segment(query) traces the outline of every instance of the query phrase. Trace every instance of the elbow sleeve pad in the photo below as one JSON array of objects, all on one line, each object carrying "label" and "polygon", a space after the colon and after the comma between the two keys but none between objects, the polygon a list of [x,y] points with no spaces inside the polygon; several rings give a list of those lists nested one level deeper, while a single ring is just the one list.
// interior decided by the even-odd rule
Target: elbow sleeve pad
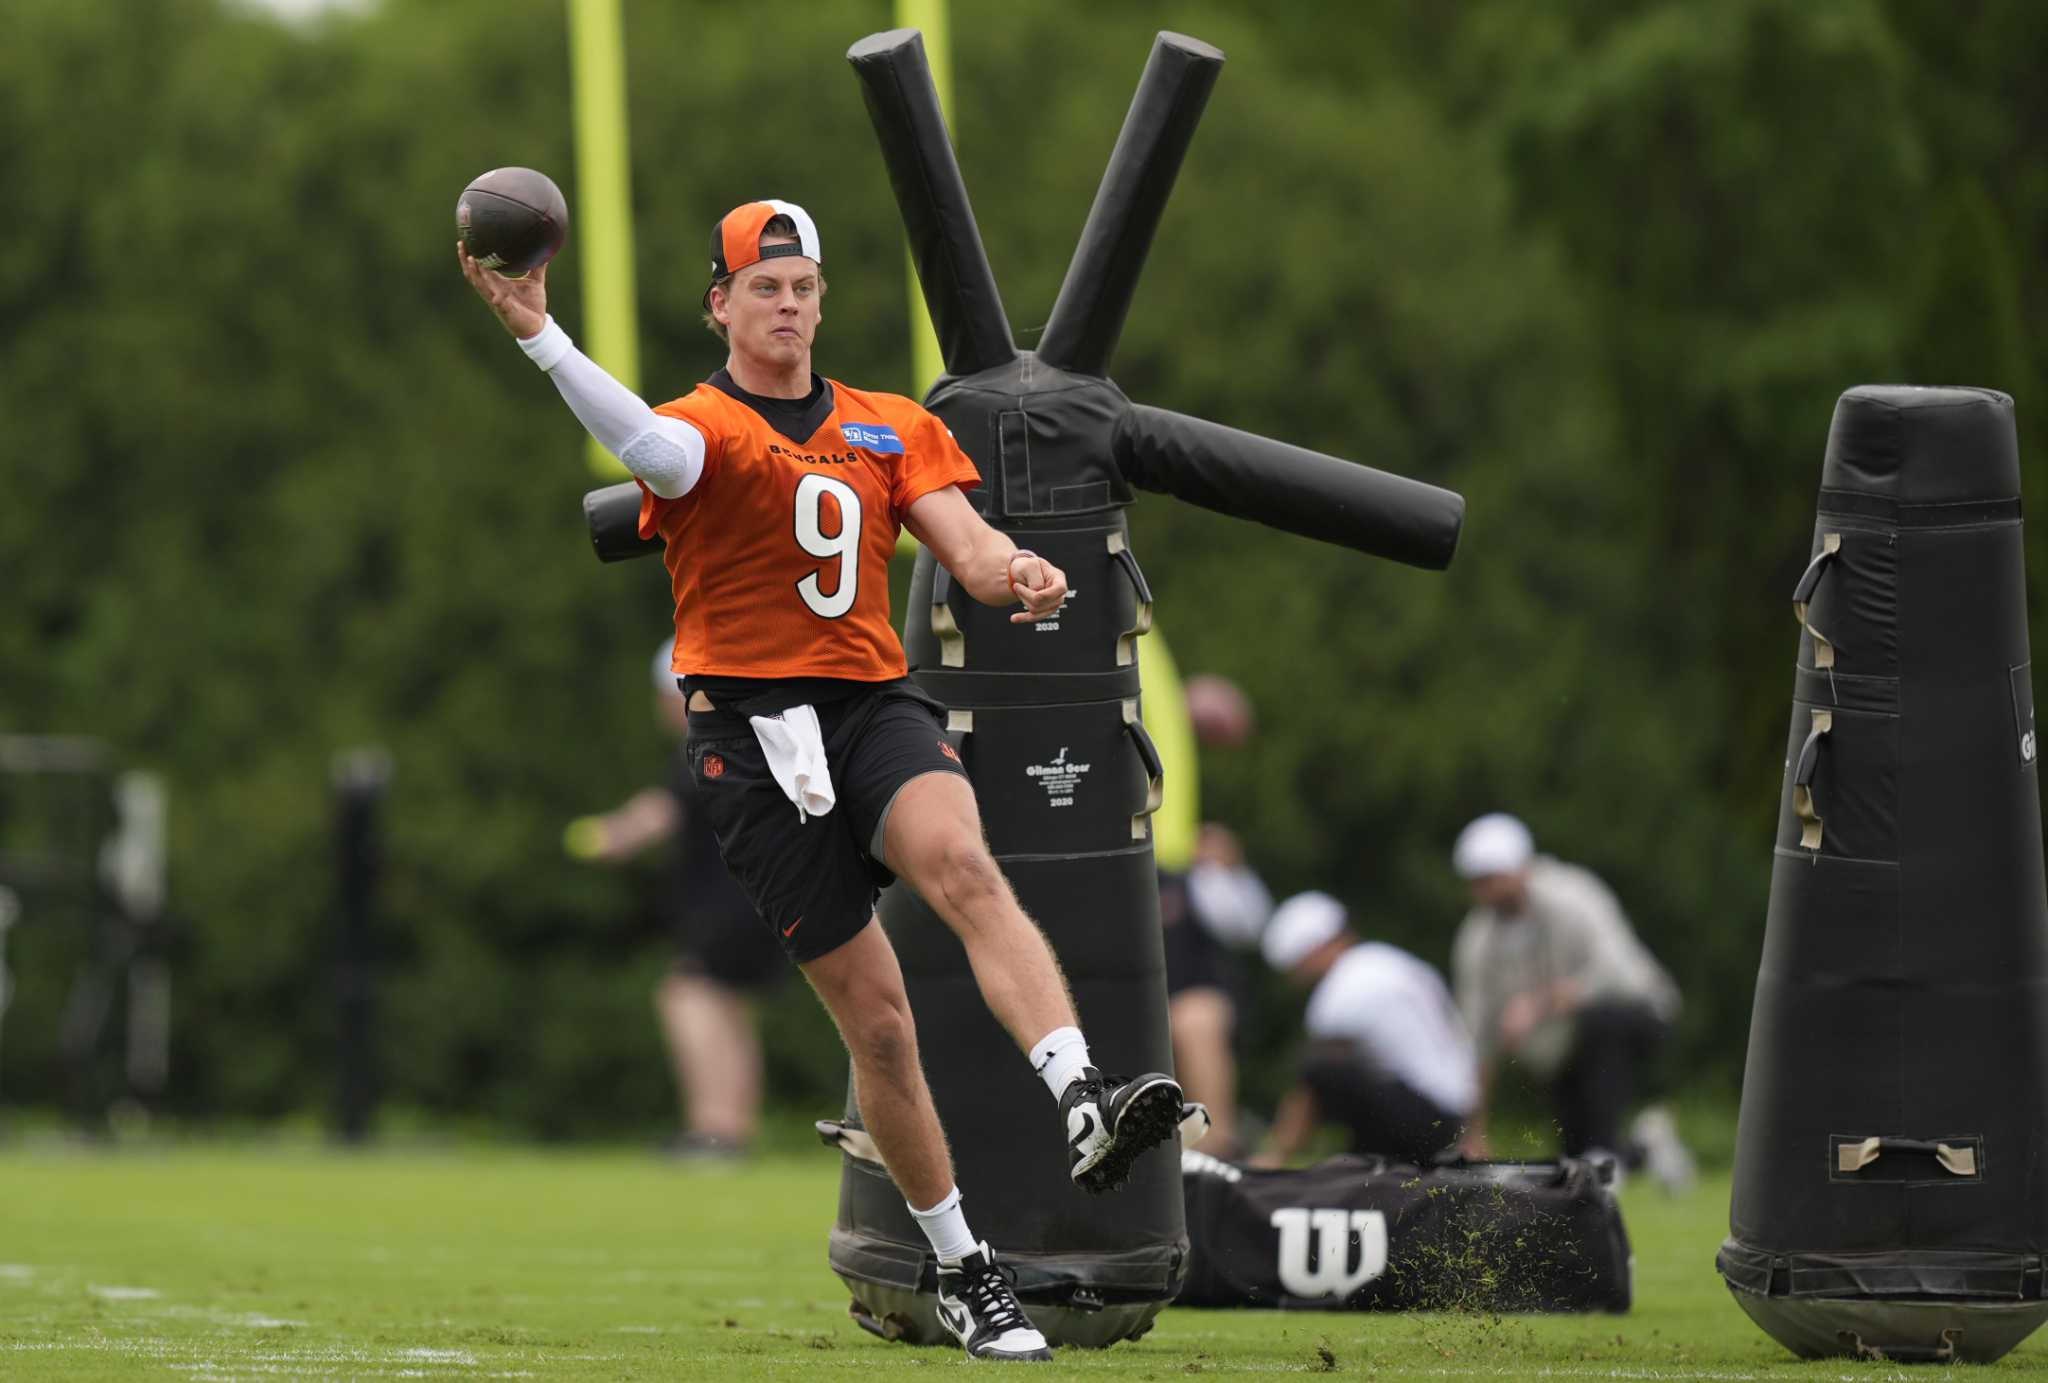
[{"label": "elbow sleeve pad", "polygon": [[704,446],[702,437],[690,424],[674,419],[657,417],[655,427],[638,433],[619,451],[619,459],[657,495],[663,498],[678,498],[693,489],[703,470]]}]

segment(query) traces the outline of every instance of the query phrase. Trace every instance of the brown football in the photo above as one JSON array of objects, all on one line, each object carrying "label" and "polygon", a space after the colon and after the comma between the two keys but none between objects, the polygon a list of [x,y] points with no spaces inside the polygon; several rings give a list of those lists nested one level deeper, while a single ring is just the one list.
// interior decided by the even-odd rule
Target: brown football
[{"label": "brown football", "polygon": [[565,199],[556,184],[544,174],[522,166],[492,169],[475,179],[461,192],[456,211],[458,233],[465,247],[481,266],[509,277],[520,277],[549,260],[564,244],[568,217]]}]

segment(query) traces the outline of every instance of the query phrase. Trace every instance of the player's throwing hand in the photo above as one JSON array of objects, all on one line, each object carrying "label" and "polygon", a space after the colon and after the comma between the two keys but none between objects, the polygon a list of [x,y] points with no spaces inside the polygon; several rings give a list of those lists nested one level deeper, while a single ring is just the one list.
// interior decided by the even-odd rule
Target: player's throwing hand
[{"label": "player's throwing hand", "polygon": [[512,278],[484,269],[458,240],[456,246],[458,261],[465,278],[511,334],[522,340],[538,335],[546,325],[546,303],[545,280],[548,266],[544,263],[523,277]]},{"label": "player's throwing hand", "polygon": [[1012,592],[1026,609],[1011,615],[1011,623],[1034,622],[1057,613],[1067,597],[1068,587],[1063,571],[1030,551],[1020,549],[1010,557],[1008,574]]}]

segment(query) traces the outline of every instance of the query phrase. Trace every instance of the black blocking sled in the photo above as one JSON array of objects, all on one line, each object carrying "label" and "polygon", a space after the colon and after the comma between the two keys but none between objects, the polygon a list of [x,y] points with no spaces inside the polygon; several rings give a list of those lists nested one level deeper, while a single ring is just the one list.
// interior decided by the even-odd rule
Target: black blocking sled
[{"label": "black blocking sled", "polygon": [[2048,1162],[2041,1157],[2048,1100],[2048,930],[2020,514],[2018,451],[2010,398],[1984,390],[1861,386],[1841,396],[1827,442],[1810,563],[1792,598],[1801,629],[1767,925],[1748,1047],[1728,1237],[1716,1262],[1740,1306],[1795,1354],[1989,1362],[2009,1351],[2044,1319],[2043,1253],[2048,1244]]},{"label": "black blocking sled", "polygon": [[1192,1151],[1183,1154],[1183,1183],[1191,1251],[1187,1279],[1177,1305],[1332,1310],[1456,1310],[1494,1312],[1626,1312],[1632,1302],[1633,1259],[1618,1206],[1599,1168],[1573,1158],[1547,1163],[1474,1162],[1424,1168],[1376,1157],[1343,1156],[1300,1170],[1249,1170]]},{"label": "black blocking sled", "polygon": [[[1627,1312],[1632,1302],[1633,1256],[1619,1209],[1603,1170],[1589,1162],[1463,1162],[1426,1168],[1375,1156],[1342,1155],[1305,1169],[1254,1170],[1189,1150],[1181,1154],[1181,1179],[1189,1246],[1178,1306],[1368,1311]],[[888,1186],[871,1140],[855,1126],[820,1120],[818,1133],[856,1169]],[[914,1337],[920,1328],[909,1315],[856,1313],[868,1329],[893,1338]]]},{"label": "black blocking sled", "polygon": [[[1464,504],[1454,492],[1129,400],[1106,375],[1143,262],[1224,55],[1196,39],[1159,35],[1036,351],[1018,350],[983,248],[916,30],[893,30],[863,39],[848,51],[880,144],[947,371],[924,400],[977,465],[983,481],[970,498],[991,525],[1065,569],[1072,596],[1059,616],[1023,626],[961,592],[927,552],[917,556],[903,635],[913,679],[952,709],[948,735],[974,782],[991,848],[1026,910],[1039,921],[1067,976],[1095,1058],[1121,1074],[1172,1069],[1150,815],[1162,799],[1162,766],[1142,722],[1136,641],[1152,627],[1152,594],[1129,544],[1125,509],[1143,489],[1374,556],[1439,570],[1452,560]],[[1181,1287],[1189,1253],[1176,1148],[1171,1142],[1141,1157],[1121,1192],[1092,1198],[1073,1187],[1055,1104],[983,1002],[959,942],[910,890],[885,893],[880,918],[900,958],[935,1104],[950,1138],[969,1222],[1016,1274],[1019,1300],[1052,1344],[1101,1346],[1143,1334]],[[894,1339],[945,1344],[936,1316],[935,1261],[899,1194],[878,1165],[848,1156],[828,1261],[848,1287],[856,1320]],[[634,532],[639,493],[630,483],[587,495],[585,512],[598,556],[612,562],[659,550]],[[860,1130],[850,1090],[845,1125]]]}]

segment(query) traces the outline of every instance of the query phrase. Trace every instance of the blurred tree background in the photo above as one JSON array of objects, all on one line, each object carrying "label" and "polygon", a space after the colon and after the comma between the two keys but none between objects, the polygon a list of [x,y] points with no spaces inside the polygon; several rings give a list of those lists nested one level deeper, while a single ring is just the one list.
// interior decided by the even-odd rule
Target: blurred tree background
[{"label": "blurred tree background", "polygon": [[[1134,510],[1136,541],[1182,667],[1238,679],[1263,714],[1256,744],[1205,759],[1204,805],[1238,828],[1277,891],[1329,887],[1377,934],[1443,964],[1461,904],[1447,845],[1470,815],[1503,806],[1528,818],[1545,848],[1600,870],[1687,990],[1682,1069],[1694,1083],[1730,1085],[1739,1071],[1764,910],[1795,634],[1786,599],[1806,558],[1822,443],[1835,395],[1857,382],[1973,383],[2039,399],[2027,323],[2047,308],[2048,172],[2035,154],[2048,9],[2012,0],[1473,1],[1453,6],[1122,4],[1086,12],[955,0],[955,128],[960,159],[1021,345],[1034,343],[1157,28],[1194,33],[1230,56],[1155,246],[1113,373],[1131,396],[1461,489],[1470,520],[1449,574],[1414,573],[1149,498]],[[559,848],[563,823],[665,773],[645,668],[668,608],[659,565],[601,568],[583,538],[580,431],[463,285],[452,261],[454,195],[479,170],[514,162],[548,169],[576,197],[560,0],[390,0],[294,23],[227,0],[12,0],[0,10],[0,168],[13,228],[0,283],[0,731],[97,735],[171,783],[173,906],[183,921],[172,1109],[264,1118],[322,1107],[332,1083],[330,758],[346,745],[392,750],[379,1032],[386,1089],[397,1104],[551,1137],[657,1128],[672,1105],[647,997],[668,945],[645,916],[643,878],[574,865]],[[733,202],[769,194],[802,200],[831,242],[821,368],[873,387],[910,391],[900,225],[844,48],[894,21],[883,0],[825,0],[764,18],[698,3],[626,0],[645,393],[677,395],[723,361],[697,320],[707,224]],[[56,1100],[61,944],[22,928],[4,1087],[9,1102]],[[770,1011],[771,1077],[806,1109],[837,1103],[844,1065],[812,999],[791,984]],[[573,332],[581,325],[573,235],[551,303]]]}]

